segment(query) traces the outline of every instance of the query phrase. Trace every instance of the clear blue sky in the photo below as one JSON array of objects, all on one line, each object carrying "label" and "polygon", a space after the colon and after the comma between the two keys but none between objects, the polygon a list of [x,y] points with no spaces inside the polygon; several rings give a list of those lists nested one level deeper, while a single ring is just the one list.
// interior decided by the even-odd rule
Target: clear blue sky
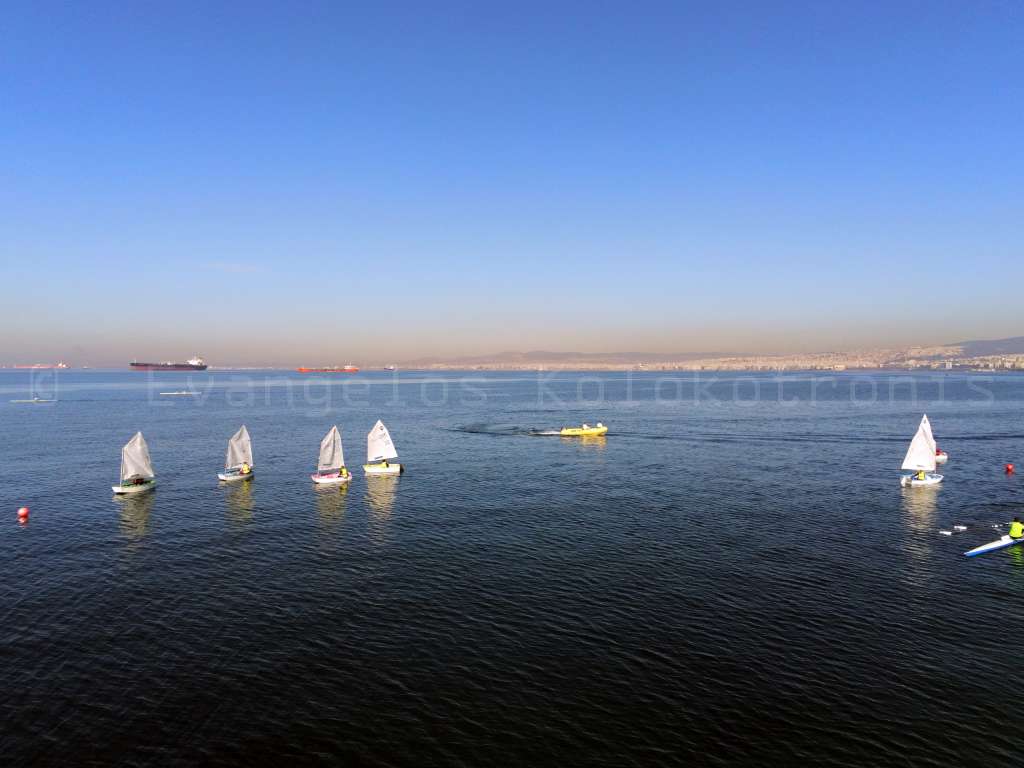
[{"label": "clear blue sky", "polygon": [[951,341],[1024,334],[1024,3],[968,2],[446,3],[6,3],[0,57],[0,283],[3,287],[0,363],[61,357],[98,364],[138,356],[181,357],[199,351],[215,362],[381,362],[431,354],[469,354],[506,349],[645,350],[790,350]]}]

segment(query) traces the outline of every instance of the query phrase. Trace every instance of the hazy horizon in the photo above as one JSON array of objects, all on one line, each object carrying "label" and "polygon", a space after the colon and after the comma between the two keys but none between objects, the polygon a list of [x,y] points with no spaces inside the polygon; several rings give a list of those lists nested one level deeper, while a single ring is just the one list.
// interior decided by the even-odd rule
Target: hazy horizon
[{"label": "hazy horizon", "polygon": [[200,352],[170,352],[166,354],[126,355],[119,357],[90,357],[84,348],[79,348],[72,354],[26,357],[14,359],[0,359],[0,367],[18,364],[53,363],[63,361],[75,367],[83,365],[100,368],[122,368],[130,361],[155,362],[170,360],[181,362],[195,354],[200,354],[212,367],[287,367],[304,365],[319,366],[350,364],[367,367],[379,367],[390,364],[406,364],[420,362],[498,361],[509,356],[547,356],[569,360],[577,356],[614,357],[633,355],[637,362],[665,362],[675,359],[680,361],[704,355],[711,357],[726,356],[809,354],[892,348],[896,349],[912,346],[950,346],[974,339],[960,339],[954,342],[924,344],[811,348],[752,351],[748,349],[714,349],[692,350],[681,349],[667,350],[632,348],[576,349],[496,349],[473,352],[461,351],[449,354],[421,354],[417,356],[384,358],[372,355],[358,356],[341,352],[333,355],[328,351],[305,354],[299,351],[276,358],[246,357],[244,352],[228,350],[228,356],[220,358]]},{"label": "hazy horizon", "polygon": [[107,2],[60,8],[25,3],[6,8],[7,42],[0,79],[3,160],[0,193],[0,283],[4,288],[0,364],[57,361],[102,366],[203,355],[212,365],[387,364],[427,357],[465,357],[509,351],[790,353],[938,344],[1020,335],[1022,126],[1024,119],[1024,10],[1015,4],[952,2],[939,6],[806,3],[769,7],[660,3],[601,7],[578,3],[501,6],[397,4],[372,8],[178,4],[142,9]]}]

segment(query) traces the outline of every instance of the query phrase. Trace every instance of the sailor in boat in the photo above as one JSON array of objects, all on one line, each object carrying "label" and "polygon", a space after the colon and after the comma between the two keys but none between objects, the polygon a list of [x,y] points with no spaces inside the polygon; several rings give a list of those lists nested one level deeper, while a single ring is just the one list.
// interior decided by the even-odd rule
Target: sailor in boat
[{"label": "sailor in boat", "polygon": [[247,463],[243,463],[240,468],[240,474],[245,475],[250,473],[251,467]]},{"label": "sailor in boat", "polygon": [[926,473],[923,469],[916,474],[916,479],[920,481],[924,481],[926,478]]},{"label": "sailor in boat", "polygon": [[1024,538],[1024,523],[1022,523],[1019,517],[1014,517],[1014,518],[1010,525],[1009,532],[1009,536],[1014,539]]}]

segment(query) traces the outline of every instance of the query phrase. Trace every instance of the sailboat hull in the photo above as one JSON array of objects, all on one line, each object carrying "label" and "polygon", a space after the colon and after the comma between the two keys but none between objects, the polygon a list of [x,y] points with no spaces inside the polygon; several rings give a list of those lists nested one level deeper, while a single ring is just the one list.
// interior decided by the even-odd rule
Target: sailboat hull
[{"label": "sailboat hull", "polygon": [[914,475],[905,475],[901,477],[901,486],[908,487],[915,487],[932,486],[937,485],[943,481],[943,475],[937,474],[926,474],[925,479],[921,480]]},{"label": "sailboat hull", "polygon": [[376,464],[367,464],[363,466],[364,472],[368,475],[400,475],[404,470],[402,465],[390,463],[386,465],[378,463]]},{"label": "sailboat hull", "polygon": [[112,486],[113,492],[118,495],[125,495],[136,494],[146,492],[154,489],[156,485],[156,481],[155,479],[145,483],[137,485],[118,485]]},{"label": "sailboat hull", "polygon": [[223,472],[217,474],[220,481],[229,483],[234,482],[249,480],[253,478],[255,472],[251,471],[245,474],[238,472],[233,473],[231,472]]},{"label": "sailboat hull", "polygon": [[347,483],[351,480],[351,474],[342,475],[336,473],[321,475],[314,474],[310,476],[311,480],[318,485],[341,485]]}]

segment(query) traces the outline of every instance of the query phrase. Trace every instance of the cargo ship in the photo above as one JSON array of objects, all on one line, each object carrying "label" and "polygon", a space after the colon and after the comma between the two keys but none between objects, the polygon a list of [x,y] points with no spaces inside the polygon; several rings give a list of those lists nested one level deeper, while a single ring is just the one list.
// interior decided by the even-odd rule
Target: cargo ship
[{"label": "cargo ship", "polygon": [[129,366],[134,370],[157,371],[202,371],[209,368],[202,358],[197,356],[190,359],[183,363],[173,362],[165,362],[153,363],[132,361]]},{"label": "cargo ship", "polygon": [[320,367],[315,368],[307,367],[300,367],[295,370],[300,373],[354,373],[359,371],[359,367],[351,365],[346,365],[344,366]]},{"label": "cargo ship", "polygon": [[42,370],[46,370],[57,369],[61,370],[68,369],[70,366],[62,361],[55,364],[47,363],[25,364],[16,364],[14,368],[19,369]]}]

